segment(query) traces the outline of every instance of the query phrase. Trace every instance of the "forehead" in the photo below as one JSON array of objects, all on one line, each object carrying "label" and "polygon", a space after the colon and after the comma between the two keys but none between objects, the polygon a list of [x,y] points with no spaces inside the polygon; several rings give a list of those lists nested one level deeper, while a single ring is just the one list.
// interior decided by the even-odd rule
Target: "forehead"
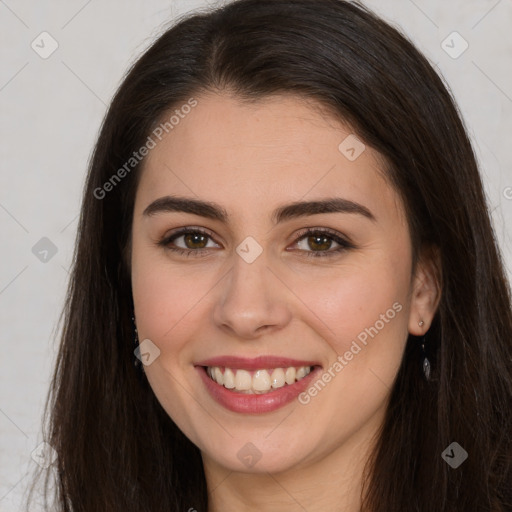
[{"label": "forehead", "polygon": [[[246,217],[286,201],[310,200],[341,195],[347,199],[363,202],[378,215],[393,208],[398,216],[402,214],[397,195],[383,176],[383,161],[375,151],[358,140],[350,127],[330,115],[318,104],[293,96],[274,96],[249,104],[229,95],[210,94],[195,97],[197,105],[186,114],[182,113],[178,121],[156,144],[147,157],[139,186],[138,197],[139,208],[144,208],[144,204],[167,194],[195,196],[225,205],[227,210]],[[180,108],[178,104],[167,117]]]}]

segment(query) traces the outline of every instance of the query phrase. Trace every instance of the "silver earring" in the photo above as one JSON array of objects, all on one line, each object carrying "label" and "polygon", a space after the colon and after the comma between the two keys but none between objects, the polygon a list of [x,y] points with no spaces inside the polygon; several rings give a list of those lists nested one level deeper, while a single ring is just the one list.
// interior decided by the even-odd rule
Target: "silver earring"
[{"label": "silver earring", "polygon": [[[422,367],[425,378],[428,381],[430,381],[431,367],[431,365],[426,353],[425,344],[426,340],[425,339],[425,334],[424,336],[423,334],[421,343],[423,356],[422,357]],[[419,323],[419,327],[423,327],[424,323],[423,319]]]},{"label": "silver earring", "polygon": [[422,365],[424,376],[425,374],[425,378],[428,382],[430,379],[431,369],[431,365],[429,360],[427,357],[425,347],[425,336],[423,336],[422,341],[423,362]]}]

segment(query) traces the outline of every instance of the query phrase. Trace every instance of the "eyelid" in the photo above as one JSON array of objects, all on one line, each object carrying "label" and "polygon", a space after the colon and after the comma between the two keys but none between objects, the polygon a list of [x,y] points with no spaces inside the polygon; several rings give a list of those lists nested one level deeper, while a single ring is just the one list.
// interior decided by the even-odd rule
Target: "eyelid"
[{"label": "eyelid", "polygon": [[306,251],[300,250],[306,257],[321,258],[327,258],[339,256],[340,254],[357,247],[351,242],[347,236],[342,234],[337,231],[330,228],[319,228],[311,227],[309,228],[305,228],[295,235],[295,240],[294,245],[296,245],[306,237],[306,235],[311,235],[324,234],[339,245],[338,248],[325,251]]},{"label": "eyelid", "polygon": [[330,228],[318,227],[308,227],[300,230],[294,235],[296,242],[302,239],[306,235],[310,233],[315,234],[319,233],[328,235],[335,240],[338,239],[340,244],[342,243],[348,246],[353,244],[352,243],[349,238],[345,235],[337,231]]},{"label": "eyelid", "polygon": [[[216,243],[214,235],[207,229],[194,226],[188,226],[181,228],[179,228],[165,235],[158,241],[157,240],[157,245],[166,246],[172,241],[186,234],[195,233],[204,235],[208,237]],[[208,250],[206,249],[196,249],[195,252],[202,250]],[[187,250],[186,248],[182,250]]]},{"label": "eyelid", "polygon": [[[334,256],[344,251],[355,248],[355,246],[348,237],[331,228],[319,227],[307,227],[294,234],[294,246],[305,238],[306,235],[325,234],[332,240],[341,246],[335,250],[319,251],[308,251],[300,250],[298,251],[305,254],[305,256],[322,257]],[[209,230],[194,226],[187,226],[182,228],[179,228],[169,234],[165,235],[161,240],[157,242],[157,246],[162,246],[168,250],[185,255],[205,256],[212,248],[189,249],[178,247],[170,247],[169,244],[178,238],[187,234],[201,234],[206,236],[216,243],[215,238]]]}]

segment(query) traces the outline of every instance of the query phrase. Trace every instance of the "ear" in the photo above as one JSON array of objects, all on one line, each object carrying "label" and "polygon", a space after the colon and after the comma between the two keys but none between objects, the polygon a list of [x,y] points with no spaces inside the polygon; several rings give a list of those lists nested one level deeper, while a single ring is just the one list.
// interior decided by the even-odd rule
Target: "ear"
[{"label": "ear", "polygon": [[431,325],[441,298],[442,288],[442,274],[441,257],[439,248],[434,246],[430,246],[422,249],[412,281],[411,303],[408,329],[410,334],[417,336],[422,336],[428,331]]}]

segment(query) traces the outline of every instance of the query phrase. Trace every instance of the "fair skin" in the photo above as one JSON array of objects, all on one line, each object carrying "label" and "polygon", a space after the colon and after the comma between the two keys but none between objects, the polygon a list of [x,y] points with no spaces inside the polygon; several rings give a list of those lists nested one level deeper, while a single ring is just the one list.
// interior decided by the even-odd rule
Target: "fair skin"
[{"label": "fair skin", "polygon": [[[412,276],[411,241],[401,200],[382,175],[382,162],[369,146],[352,162],[337,147],[353,131],[309,102],[290,96],[267,98],[250,106],[227,94],[195,95],[198,104],[148,155],[136,194],[133,224],[131,266],[136,319],[140,340],[149,339],[161,352],[145,370],[150,386],[167,413],[202,453],[209,492],[209,511],[359,511],[363,467],[382,423],[393,382],[399,368],[408,334],[421,335],[429,329],[440,294],[431,262],[423,259]],[[402,306],[351,360],[306,405],[295,400],[273,411],[253,414],[230,411],[211,397],[194,363],[217,356],[233,355],[248,358],[270,355],[317,361],[321,376],[365,329],[372,327],[396,303]],[[337,196],[363,206],[374,218],[355,212],[317,213],[273,223],[272,211],[291,202],[321,200]],[[226,209],[228,222],[179,211],[156,211],[150,216],[143,211],[157,199],[171,195],[212,202]],[[157,244],[166,236],[188,226],[207,230],[208,237],[179,236],[168,246],[203,252],[201,257],[181,255]],[[355,246],[334,254],[339,243],[298,237],[305,228],[330,229]],[[256,240],[263,252],[250,264],[235,250],[248,236]],[[262,457],[251,467],[236,455],[251,442]],[[332,252],[330,257],[306,257],[313,252]]]}]

